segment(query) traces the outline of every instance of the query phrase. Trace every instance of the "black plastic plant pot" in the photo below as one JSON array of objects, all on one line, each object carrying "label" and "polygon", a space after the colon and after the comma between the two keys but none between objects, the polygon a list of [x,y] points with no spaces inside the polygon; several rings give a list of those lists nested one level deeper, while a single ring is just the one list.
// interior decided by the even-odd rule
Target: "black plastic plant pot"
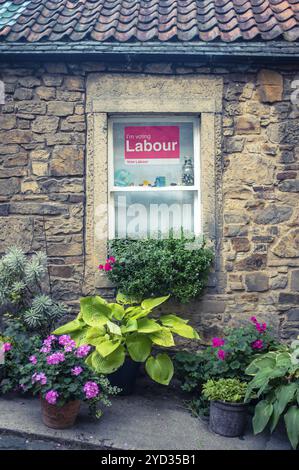
[{"label": "black plastic plant pot", "polygon": [[116,386],[122,389],[120,395],[131,395],[134,391],[137,378],[140,367],[140,363],[134,361],[127,356],[123,365],[118,370],[111,374],[107,376],[112,386]]},{"label": "black plastic plant pot", "polygon": [[210,415],[209,422],[210,430],[214,432],[223,436],[230,437],[236,437],[241,436],[244,434],[247,422],[248,414],[248,405],[243,403],[230,403],[218,401],[210,401]]}]

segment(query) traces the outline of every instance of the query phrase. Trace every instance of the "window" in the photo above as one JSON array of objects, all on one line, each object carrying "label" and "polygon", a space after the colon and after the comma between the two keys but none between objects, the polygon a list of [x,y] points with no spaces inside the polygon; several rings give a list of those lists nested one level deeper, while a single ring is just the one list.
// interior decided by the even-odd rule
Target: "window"
[{"label": "window", "polygon": [[129,115],[131,117],[110,117],[108,129],[109,193],[109,237],[129,237],[134,238],[164,235],[166,237],[170,230],[178,231],[182,227],[185,233],[192,233],[199,234],[201,230],[200,197],[199,118],[195,117],[177,116],[149,117]]}]

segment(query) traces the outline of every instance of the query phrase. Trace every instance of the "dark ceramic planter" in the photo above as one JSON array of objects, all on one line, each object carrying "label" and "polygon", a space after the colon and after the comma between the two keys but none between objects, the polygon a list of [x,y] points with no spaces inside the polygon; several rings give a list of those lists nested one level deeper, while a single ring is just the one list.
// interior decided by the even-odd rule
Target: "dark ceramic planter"
[{"label": "dark ceramic planter", "polygon": [[140,367],[140,363],[134,361],[127,356],[123,365],[118,370],[111,374],[107,376],[112,386],[116,386],[122,389],[120,395],[124,396],[133,394],[135,387]]},{"label": "dark ceramic planter", "polygon": [[73,426],[79,412],[80,406],[80,401],[78,400],[71,401],[60,407],[56,405],[52,405],[48,403],[45,399],[41,399],[41,404],[42,418],[43,422],[47,427],[55,429],[65,429]]},{"label": "dark ceramic planter", "polygon": [[209,424],[211,431],[226,437],[235,437],[240,436],[244,434],[247,422],[248,414],[248,405],[243,403],[230,403],[218,401],[210,401],[210,413]]}]

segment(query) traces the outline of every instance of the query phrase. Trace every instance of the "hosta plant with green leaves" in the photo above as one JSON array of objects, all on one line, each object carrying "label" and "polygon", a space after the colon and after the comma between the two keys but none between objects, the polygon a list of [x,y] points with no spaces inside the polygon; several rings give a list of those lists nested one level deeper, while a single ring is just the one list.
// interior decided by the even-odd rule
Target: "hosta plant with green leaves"
[{"label": "hosta plant with green leaves", "polygon": [[277,351],[271,351],[256,358],[246,369],[246,373],[254,377],[249,384],[246,395],[247,401],[256,396],[261,399],[255,407],[255,413],[253,419],[253,425],[254,433],[257,434],[263,431],[269,425],[270,431],[274,431],[281,417],[283,417],[289,439],[293,448],[296,449],[299,442],[299,341],[295,341],[289,346],[281,346]]},{"label": "hosta plant with green leaves", "polygon": [[168,385],[173,375],[173,364],[168,354],[164,352],[152,355],[153,346],[168,348],[175,345],[173,334],[192,339],[199,339],[197,332],[189,325],[187,321],[173,314],[167,314],[156,317],[151,316],[153,309],[164,303],[170,296],[145,299],[139,304],[119,294],[115,303],[109,303],[99,296],[82,298],[80,302],[80,312],[76,319],[55,330],[54,335],[68,334],[76,341],[77,345],[88,344],[94,347],[86,362],[98,373],[107,374],[114,372],[123,365],[127,355],[135,362],[145,362],[145,370],[153,380],[161,384]]}]

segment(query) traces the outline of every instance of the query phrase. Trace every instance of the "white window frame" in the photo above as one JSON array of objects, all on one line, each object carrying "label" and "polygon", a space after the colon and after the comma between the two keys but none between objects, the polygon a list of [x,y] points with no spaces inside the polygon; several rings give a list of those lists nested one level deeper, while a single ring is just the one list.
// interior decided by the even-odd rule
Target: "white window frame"
[{"label": "white window frame", "polygon": [[[200,115],[190,115],[186,114],[182,115],[168,113],[155,115],[138,114],[130,114],[126,115],[120,114],[108,116],[108,207],[108,238],[111,239],[115,238],[115,203],[114,192],[149,192],[180,191],[194,191],[194,212],[193,216],[194,224],[194,235],[198,236],[203,232],[202,221],[201,192],[201,166],[200,143]],[[144,186],[124,187],[114,186],[114,158],[113,135],[113,127],[114,123],[126,123],[135,122],[139,120],[145,124],[158,121],[161,122],[189,122],[193,123],[194,167],[194,186],[178,186],[154,187]]]}]

